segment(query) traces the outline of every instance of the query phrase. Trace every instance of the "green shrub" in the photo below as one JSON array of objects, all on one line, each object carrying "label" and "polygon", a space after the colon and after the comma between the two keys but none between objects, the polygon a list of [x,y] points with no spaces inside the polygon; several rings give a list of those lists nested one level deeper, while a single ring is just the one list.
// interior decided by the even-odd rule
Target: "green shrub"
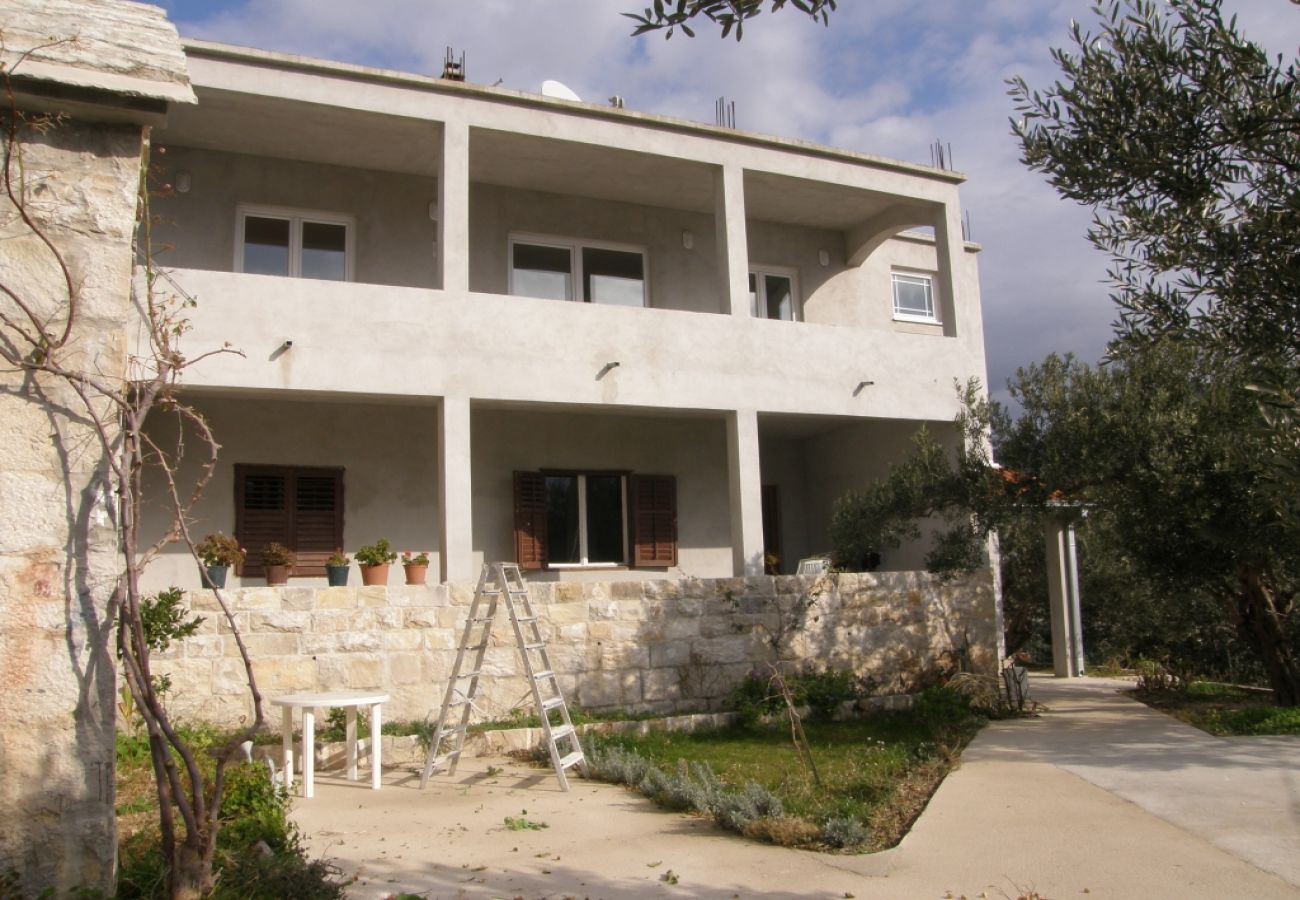
[{"label": "green shrub", "polygon": [[870,836],[868,831],[856,817],[834,817],[827,820],[822,829],[822,838],[825,843],[832,847],[843,849],[858,847],[866,843]]},{"label": "green shrub", "polygon": [[797,690],[793,689],[797,702],[806,703],[810,709],[812,719],[819,721],[830,721],[844,703],[858,699],[861,695],[859,680],[851,670],[828,669],[821,672],[808,672],[796,678]]},{"label": "green shrub", "polygon": [[1300,735],[1300,708],[1289,708],[1260,705],[1241,708],[1211,711],[1206,717],[1205,728],[1212,733],[1224,735]]}]

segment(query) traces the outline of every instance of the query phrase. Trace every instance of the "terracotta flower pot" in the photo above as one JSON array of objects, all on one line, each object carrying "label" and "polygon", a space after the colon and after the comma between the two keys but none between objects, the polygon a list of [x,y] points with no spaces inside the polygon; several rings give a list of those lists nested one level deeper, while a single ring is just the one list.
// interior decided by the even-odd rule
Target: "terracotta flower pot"
[{"label": "terracotta flower pot", "polygon": [[264,567],[266,578],[268,585],[286,585],[288,582],[290,567],[286,565],[268,565]]},{"label": "terracotta flower pot", "polygon": [[425,583],[428,569],[428,565],[421,565],[412,564],[404,566],[406,585],[421,585]]},{"label": "terracotta flower pot", "polygon": [[389,564],[385,564],[369,566],[361,564],[360,568],[363,584],[367,586],[386,586],[388,579]]}]

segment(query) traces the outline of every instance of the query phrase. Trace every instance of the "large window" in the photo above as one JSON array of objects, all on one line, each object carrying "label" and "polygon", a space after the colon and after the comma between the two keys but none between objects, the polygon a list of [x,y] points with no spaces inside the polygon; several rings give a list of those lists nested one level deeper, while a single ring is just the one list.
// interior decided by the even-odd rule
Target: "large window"
[{"label": "large window", "polygon": [[515,472],[515,533],[517,560],[523,569],[618,566],[663,567],[676,565],[676,505],[675,480],[670,476],[654,476],[601,472]]},{"label": "large window", "polygon": [[609,305],[640,307],[647,305],[645,253],[640,249],[606,244],[592,245],[558,239],[517,236],[510,240],[510,279],[509,290],[512,295],[564,300],[572,300]]},{"label": "large window", "polygon": [[749,272],[749,292],[754,317],[790,321],[799,319],[794,276],[791,272],[757,271]]},{"label": "large window", "polygon": [[235,535],[244,549],[249,551],[241,574],[255,576],[263,574],[260,551],[272,542],[280,543],[296,553],[296,564],[291,574],[295,576],[325,575],[325,561],[334,550],[343,546],[343,470],[331,468],[239,465],[235,467],[236,507]]},{"label": "large window", "polygon": [[237,213],[236,270],[248,273],[344,281],[352,278],[352,222],[348,217],[330,214],[241,205]]},{"label": "large window", "polygon": [[938,323],[931,275],[895,272],[892,276],[894,308],[894,318],[899,320],[932,323]]}]

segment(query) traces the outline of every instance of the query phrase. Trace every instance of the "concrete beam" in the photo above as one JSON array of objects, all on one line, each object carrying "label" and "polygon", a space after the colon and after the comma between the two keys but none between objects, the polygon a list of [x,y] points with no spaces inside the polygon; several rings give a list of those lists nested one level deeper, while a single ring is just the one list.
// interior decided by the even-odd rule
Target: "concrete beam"
[{"label": "concrete beam", "polygon": [[446,121],[442,125],[442,150],[438,167],[438,225],[437,268],[440,275],[439,284],[444,291],[468,292],[469,286],[469,127],[463,122]]},{"label": "concrete beam", "polygon": [[928,211],[925,207],[912,203],[900,203],[891,205],[875,216],[845,233],[845,240],[848,266],[860,266],[877,249],[897,234],[910,228],[934,224],[937,206]]}]

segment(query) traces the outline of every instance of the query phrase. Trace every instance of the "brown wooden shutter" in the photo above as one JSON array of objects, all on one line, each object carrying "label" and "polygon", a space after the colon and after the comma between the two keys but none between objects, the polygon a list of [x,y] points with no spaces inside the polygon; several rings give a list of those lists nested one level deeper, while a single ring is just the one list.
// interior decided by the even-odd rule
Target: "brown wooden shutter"
[{"label": "brown wooden shutter", "polygon": [[294,475],[294,510],[291,547],[297,556],[294,574],[302,576],[325,575],[325,562],[335,549],[342,546],[343,510],[342,472],[338,470],[297,470]]},{"label": "brown wooden shutter", "polygon": [[636,567],[659,568],[677,566],[677,515],[675,477],[659,475],[635,475],[630,478],[634,551],[632,564]]},{"label": "brown wooden shutter", "polygon": [[283,544],[295,553],[297,562],[291,574],[298,576],[325,575],[324,562],[332,552],[343,545],[343,469],[235,465],[236,511],[235,535],[248,554],[240,574],[246,576],[264,575],[260,551],[273,541]]},{"label": "brown wooden shutter", "polygon": [[538,472],[515,471],[514,476],[514,528],[516,560],[522,570],[541,570],[547,567],[546,516],[546,495],[545,476]]}]

